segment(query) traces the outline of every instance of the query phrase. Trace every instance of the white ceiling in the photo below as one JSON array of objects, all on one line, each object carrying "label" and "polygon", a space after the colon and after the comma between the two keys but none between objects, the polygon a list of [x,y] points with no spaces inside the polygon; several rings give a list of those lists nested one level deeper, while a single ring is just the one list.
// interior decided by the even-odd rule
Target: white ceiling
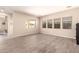
[{"label": "white ceiling", "polygon": [[67,10],[75,7],[60,6],[7,6],[5,7],[0,7],[3,8],[8,9],[13,11],[17,11],[25,13],[31,14],[35,16],[39,16],[37,17],[47,15],[53,13],[59,12],[60,11]]}]

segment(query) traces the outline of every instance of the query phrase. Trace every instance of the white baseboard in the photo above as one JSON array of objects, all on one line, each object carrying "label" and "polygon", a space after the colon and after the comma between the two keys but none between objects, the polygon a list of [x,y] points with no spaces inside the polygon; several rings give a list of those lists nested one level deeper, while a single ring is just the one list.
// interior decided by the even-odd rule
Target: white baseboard
[{"label": "white baseboard", "polygon": [[[53,35],[55,36],[67,38],[76,39],[76,37],[71,37],[63,36]],[[41,33],[42,34],[52,35],[53,34]]]},{"label": "white baseboard", "polygon": [[38,34],[39,33],[30,33],[32,34],[28,34],[20,35],[12,35],[7,37],[7,39],[12,39],[18,37],[26,36]]}]

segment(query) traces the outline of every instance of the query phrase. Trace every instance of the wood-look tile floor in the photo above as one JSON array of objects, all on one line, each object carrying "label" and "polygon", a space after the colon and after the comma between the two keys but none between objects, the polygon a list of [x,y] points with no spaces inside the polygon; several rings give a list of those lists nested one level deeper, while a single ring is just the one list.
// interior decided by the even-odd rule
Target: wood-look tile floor
[{"label": "wood-look tile floor", "polygon": [[78,53],[79,51],[79,46],[77,45],[76,44],[76,40],[74,39],[65,38],[56,36],[49,35],[43,34],[37,34],[35,35],[31,35],[27,36],[17,37],[12,39],[8,39],[6,40],[0,41],[0,52],[3,53]]}]

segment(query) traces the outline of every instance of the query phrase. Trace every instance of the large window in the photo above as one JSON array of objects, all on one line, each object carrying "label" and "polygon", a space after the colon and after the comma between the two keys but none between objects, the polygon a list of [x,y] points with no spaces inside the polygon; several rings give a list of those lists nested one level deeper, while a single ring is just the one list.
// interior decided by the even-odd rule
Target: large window
[{"label": "large window", "polygon": [[71,29],[72,27],[72,17],[64,17],[62,18],[63,24],[63,29]]},{"label": "large window", "polygon": [[52,19],[49,19],[47,22],[47,26],[48,28],[52,28]]},{"label": "large window", "polygon": [[59,29],[61,25],[61,18],[57,18],[55,19],[54,20],[54,27],[55,29]]},{"label": "large window", "polygon": [[46,28],[46,21],[43,21],[42,24],[42,28]]},{"label": "large window", "polygon": [[29,23],[29,28],[35,28],[35,25],[36,21],[34,20],[30,20]]}]

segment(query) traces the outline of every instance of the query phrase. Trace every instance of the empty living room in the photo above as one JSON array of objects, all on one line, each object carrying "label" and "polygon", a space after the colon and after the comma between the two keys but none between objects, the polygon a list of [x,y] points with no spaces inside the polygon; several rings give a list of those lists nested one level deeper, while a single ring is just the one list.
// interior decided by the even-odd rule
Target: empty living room
[{"label": "empty living room", "polygon": [[79,53],[79,7],[77,6],[0,6],[0,53]]}]

